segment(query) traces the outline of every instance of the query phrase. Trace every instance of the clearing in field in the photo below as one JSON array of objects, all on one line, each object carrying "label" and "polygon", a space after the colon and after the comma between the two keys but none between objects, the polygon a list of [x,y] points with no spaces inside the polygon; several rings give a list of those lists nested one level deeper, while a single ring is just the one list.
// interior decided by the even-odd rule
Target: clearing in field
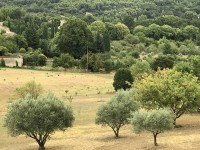
[{"label": "clearing in field", "polygon": [[158,147],[153,147],[153,137],[150,133],[144,132],[139,135],[133,134],[130,126],[126,126],[121,129],[120,134],[121,138],[117,139],[115,138],[113,133],[110,128],[105,128],[94,124],[95,116],[98,107],[112,96],[114,92],[112,85],[113,79],[113,74],[101,74],[57,72],[16,69],[1,69],[0,72],[0,142],[0,150],[34,150],[38,148],[37,143],[33,140],[24,136],[14,137],[10,137],[7,133],[6,128],[3,127],[3,119],[7,109],[8,104],[17,98],[16,92],[16,88],[20,87],[26,83],[27,81],[34,80],[38,83],[41,83],[45,90],[46,91],[51,90],[68,104],[70,97],[73,97],[72,104],[74,112],[76,118],[74,126],[65,132],[56,132],[46,144],[46,150],[64,150],[68,149],[73,150],[155,150],[153,149],[160,150],[198,150],[200,146],[200,115],[196,114],[186,114],[176,121],[184,127],[181,128],[177,128],[159,135],[158,138]]}]

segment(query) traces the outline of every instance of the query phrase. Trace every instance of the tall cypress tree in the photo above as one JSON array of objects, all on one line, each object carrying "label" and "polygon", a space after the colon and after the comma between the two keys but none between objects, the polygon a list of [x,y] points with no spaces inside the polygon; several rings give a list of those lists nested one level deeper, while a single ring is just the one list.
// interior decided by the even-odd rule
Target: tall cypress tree
[{"label": "tall cypress tree", "polygon": [[54,20],[52,20],[51,29],[51,38],[54,38],[55,31],[54,24]]},{"label": "tall cypress tree", "polygon": [[28,25],[25,31],[25,37],[27,41],[29,47],[31,47],[35,49],[37,49],[39,45],[39,36],[36,29],[34,24],[32,23]]},{"label": "tall cypress tree", "polygon": [[104,51],[110,51],[110,36],[108,32],[109,31],[105,31],[103,35],[103,39]]},{"label": "tall cypress tree", "polygon": [[48,38],[48,28],[46,24],[43,26],[43,33],[42,38],[47,40]]}]

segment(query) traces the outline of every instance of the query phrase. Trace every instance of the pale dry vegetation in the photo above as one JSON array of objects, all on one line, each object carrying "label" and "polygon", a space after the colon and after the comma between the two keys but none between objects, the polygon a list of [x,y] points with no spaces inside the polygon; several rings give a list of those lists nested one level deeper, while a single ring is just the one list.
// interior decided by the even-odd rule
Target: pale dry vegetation
[{"label": "pale dry vegetation", "polygon": [[132,131],[131,126],[126,126],[122,128],[120,132],[121,138],[118,139],[114,138],[114,135],[110,128],[105,128],[94,124],[95,116],[98,107],[105,101],[109,100],[114,90],[112,86],[113,78],[113,74],[90,74],[78,73],[56,72],[37,71],[17,69],[1,69],[0,72],[0,144],[0,150],[34,150],[38,148],[37,143],[33,140],[24,136],[14,137],[10,137],[7,133],[6,128],[2,127],[4,115],[7,109],[8,104],[17,98],[16,92],[16,88],[24,85],[27,81],[34,80],[42,85],[46,91],[50,90],[54,91],[56,95],[63,99],[67,104],[70,96],[73,96],[72,104],[76,118],[74,127],[69,129],[65,132],[56,132],[47,143],[46,146],[47,150],[64,150],[68,149],[73,150],[113,150],[111,149],[120,150],[164,150],[198,150],[200,146],[200,115],[196,114],[191,115],[187,114],[177,120],[177,124],[183,125],[183,127],[174,129],[172,131],[166,132],[158,136],[159,147],[153,147],[153,139],[151,133],[143,132],[139,135],[133,134]]}]

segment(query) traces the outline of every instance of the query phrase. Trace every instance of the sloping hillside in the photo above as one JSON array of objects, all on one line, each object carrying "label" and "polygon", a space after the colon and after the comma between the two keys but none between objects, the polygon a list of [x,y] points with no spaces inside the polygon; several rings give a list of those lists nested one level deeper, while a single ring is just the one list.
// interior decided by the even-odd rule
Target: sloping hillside
[{"label": "sloping hillside", "polygon": [[6,32],[2,34],[6,36],[14,36],[16,34],[13,32],[11,32],[9,28],[4,26],[3,27],[3,22],[0,22],[0,30],[4,30]]}]

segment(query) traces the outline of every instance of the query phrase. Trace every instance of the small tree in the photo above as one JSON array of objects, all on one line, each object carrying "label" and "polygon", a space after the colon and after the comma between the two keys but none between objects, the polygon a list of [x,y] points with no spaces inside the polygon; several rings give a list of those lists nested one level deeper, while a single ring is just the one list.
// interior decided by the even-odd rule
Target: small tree
[{"label": "small tree", "polygon": [[143,130],[146,130],[152,133],[154,137],[154,145],[157,146],[158,146],[157,141],[157,135],[167,130],[174,128],[174,124],[173,126],[175,116],[171,110],[167,109],[161,109],[157,110],[153,110],[149,112],[143,111],[134,112],[132,115],[131,122],[132,126],[133,124],[134,131],[135,133],[139,133]]},{"label": "small tree", "polygon": [[64,106],[64,102],[63,102],[59,99],[52,93],[48,93],[47,95],[40,97],[39,97],[35,100],[29,95],[27,96],[23,99],[15,101],[11,104],[6,115],[5,121],[5,125],[8,129],[9,133],[13,136],[17,136],[22,134],[32,138],[37,142],[39,146],[39,150],[45,150],[44,144],[45,146],[46,141],[50,136],[52,134],[57,130],[61,130],[64,131],[67,127],[71,127],[74,120],[74,118],[71,107],[67,106],[67,107]]},{"label": "small tree", "polygon": [[18,69],[19,66],[18,61],[16,61],[16,66]]},{"label": "small tree", "polygon": [[2,56],[6,54],[7,52],[8,54],[8,49],[6,47],[2,46],[0,46],[0,56]]},{"label": "small tree", "polygon": [[131,72],[134,79],[137,77],[141,77],[144,73],[148,73],[147,74],[151,72],[151,68],[149,63],[145,60],[143,61],[137,61],[136,64],[132,65],[130,69]]},{"label": "small tree", "polygon": [[111,127],[114,132],[116,137],[120,136],[119,135],[119,131],[122,126],[129,123],[128,118],[130,118],[131,114],[131,112],[135,111],[138,109],[138,105],[134,100],[130,92],[122,90],[120,90],[112,97],[110,101],[100,107],[97,112],[96,117],[95,123],[98,124],[102,124],[102,125]]},{"label": "small tree", "polygon": [[2,67],[6,67],[5,60],[3,59],[1,59],[0,66]]},{"label": "small tree", "polygon": [[21,97],[19,98],[25,98],[27,94],[31,94],[30,95],[33,99],[37,99],[38,96],[42,94],[43,90],[42,85],[40,84],[38,84],[34,81],[30,81],[28,82],[23,86],[19,88],[15,89],[17,90],[17,94]]},{"label": "small tree", "polygon": [[133,78],[131,74],[131,71],[127,69],[121,68],[122,69],[118,69],[114,77],[114,80],[113,85],[115,89],[115,91],[120,90],[118,89],[123,89],[125,90],[131,87],[131,85],[133,82]]},{"label": "small tree", "polygon": [[46,65],[47,57],[43,54],[39,54],[38,57],[38,65],[41,66],[45,66]]}]

